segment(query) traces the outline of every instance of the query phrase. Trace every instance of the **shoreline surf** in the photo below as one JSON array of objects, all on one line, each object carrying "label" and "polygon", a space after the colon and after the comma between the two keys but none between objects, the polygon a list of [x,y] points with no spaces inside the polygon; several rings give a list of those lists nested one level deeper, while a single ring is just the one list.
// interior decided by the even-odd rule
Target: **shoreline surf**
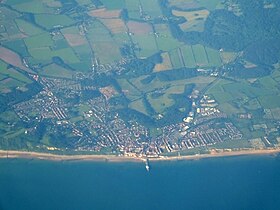
[{"label": "shoreline surf", "polygon": [[127,156],[105,155],[60,155],[48,153],[32,152],[25,151],[7,150],[0,150],[0,159],[18,158],[21,159],[36,159],[40,160],[61,161],[86,161],[109,162],[142,162],[148,159],[151,161],[165,161],[188,160],[196,160],[208,158],[226,157],[237,156],[241,156],[264,155],[276,155],[280,152],[280,148],[276,148],[272,149],[256,149],[233,151],[224,151],[216,152],[208,154],[184,155],[180,156],[170,156],[148,157]]}]

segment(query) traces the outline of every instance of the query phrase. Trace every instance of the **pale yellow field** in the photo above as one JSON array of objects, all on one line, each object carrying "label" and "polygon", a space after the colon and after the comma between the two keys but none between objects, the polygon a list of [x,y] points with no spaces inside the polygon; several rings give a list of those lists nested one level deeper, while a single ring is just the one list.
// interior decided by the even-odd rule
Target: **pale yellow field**
[{"label": "pale yellow field", "polygon": [[127,31],[124,23],[121,19],[101,19],[101,21],[111,32],[115,34],[116,33],[123,33]]},{"label": "pale yellow field", "polygon": [[119,18],[120,14],[121,11],[119,10],[111,10],[109,11],[104,8],[100,9],[98,9],[89,11],[88,14],[93,17],[102,18]]},{"label": "pale yellow field", "polygon": [[233,52],[229,52],[221,51],[220,54],[221,58],[223,62],[224,63],[226,64],[231,62],[235,60],[238,54]]},{"label": "pale yellow field", "polygon": [[168,52],[164,52],[166,53],[162,53],[161,56],[163,60],[163,62],[159,64],[156,64],[155,68],[154,66],[154,71],[157,72],[169,70],[173,69],[172,68],[172,66],[170,58]]},{"label": "pale yellow field", "polygon": [[67,41],[71,47],[83,45],[87,43],[87,42],[86,38],[82,36],[79,34],[64,34],[64,36]]},{"label": "pale yellow field", "polygon": [[146,23],[139,22],[133,21],[129,21],[127,24],[128,27],[130,32],[136,35],[145,35],[150,33],[154,30],[152,30],[152,26],[150,24]]},{"label": "pale yellow field", "polygon": [[186,22],[179,25],[182,30],[185,31],[197,31],[202,32],[204,29],[204,24],[210,12],[208,10],[204,9],[203,10],[191,11],[186,11],[172,10],[172,14],[178,17],[183,17],[187,20]]}]

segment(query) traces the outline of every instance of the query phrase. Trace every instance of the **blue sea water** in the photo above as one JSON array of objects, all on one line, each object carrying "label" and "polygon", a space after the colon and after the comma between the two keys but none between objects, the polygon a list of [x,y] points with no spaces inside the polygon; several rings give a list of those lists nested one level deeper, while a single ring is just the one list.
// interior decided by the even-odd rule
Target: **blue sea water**
[{"label": "blue sea water", "polygon": [[146,172],[144,163],[75,162],[58,162],[16,159],[0,159],[0,210],[90,210],[154,210],[158,209],[163,210],[205,210],[209,209],[218,210],[235,210],[239,209],[262,210],[280,210],[280,158],[273,156],[250,157],[235,157],[219,158],[189,161],[180,161],[151,163],[151,172]]}]

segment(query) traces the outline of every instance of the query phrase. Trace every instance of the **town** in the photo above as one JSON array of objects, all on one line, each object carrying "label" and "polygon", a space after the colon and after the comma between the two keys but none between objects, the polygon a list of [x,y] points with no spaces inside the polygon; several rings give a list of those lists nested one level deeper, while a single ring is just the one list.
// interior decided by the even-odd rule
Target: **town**
[{"label": "town", "polygon": [[[226,120],[227,116],[216,108],[216,101],[204,95],[201,99],[195,96],[199,92],[195,90],[190,96],[185,96],[192,98],[193,110],[179,123],[157,128],[159,135],[151,137],[149,129],[145,127],[136,121],[130,121],[126,122],[116,113],[112,112],[112,107],[108,101],[112,95],[116,93],[112,87],[99,88],[101,95],[93,99],[86,100],[83,104],[73,102],[75,98],[81,96],[83,90],[90,91],[96,91],[98,87],[91,85],[82,86],[82,80],[70,80],[39,77],[38,80],[44,89],[30,100],[14,105],[14,109],[19,118],[29,125],[25,133],[33,133],[41,122],[48,121],[48,132],[58,135],[59,132],[72,135],[68,136],[67,148],[76,151],[88,151],[101,152],[109,149],[114,153],[120,155],[140,157],[157,157],[166,152],[172,152],[206,146],[229,140],[241,139],[242,135],[234,125]],[[59,147],[46,147],[41,149],[59,150]],[[224,121],[220,122],[222,118]],[[68,102],[72,99],[71,103]]]}]

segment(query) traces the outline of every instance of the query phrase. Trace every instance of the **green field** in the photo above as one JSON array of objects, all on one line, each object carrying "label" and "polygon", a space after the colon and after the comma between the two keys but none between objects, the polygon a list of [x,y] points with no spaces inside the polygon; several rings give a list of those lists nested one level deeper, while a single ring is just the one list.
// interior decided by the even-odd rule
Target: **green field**
[{"label": "green field", "polygon": [[175,104],[174,100],[169,98],[169,95],[167,94],[165,94],[157,98],[152,98],[151,95],[148,95],[148,100],[151,105],[155,111],[157,113],[161,113],[159,114],[165,113],[163,112],[167,109],[166,108],[170,107]]},{"label": "green field", "polygon": [[8,65],[0,60],[0,75],[2,75],[2,78],[5,77],[11,78],[20,82],[25,83],[32,83],[32,80],[31,80],[26,76],[18,71],[12,68],[8,68]]},{"label": "green field", "polygon": [[138,11],[139,9],[140,1],[138,0],[125,0],[125,4],[127,9],[129,12],[132,11]]},{"label": "green field", "polygon": [[35,26],[35,25],[28,22],[24,20],[20,19],[15,19],[16,22],[18,26],[21,31],[29,36],[31,36],[39,34],[45,32],[40,28]]},{"label": "green field", "polygon": [[268,109],[279,108],[280,106],[280,95],[263,95],[265,96],[260,96],[258,99],[263,107],[263,108]]},{"label": "green field", "polygon": [[154,93],[152,93],[148,94],[148,100],[153,108],[157,113],[164,113],[166,109],[170,107],[175,104],[174,98],[170,97],[174,94],[183,94],[185,89],[185,85],[175,85],[166,89],[163,94],[161,94],[158,96],[154,96]]},{"label": "green field", "polygon": [[141,96],[142,98],[142,93],[137,89],[133,86],[132,86],[130,82],[125,79],[119,79],[117,80],[123,91],[127,98],[132,101],[140,98]]},{"label": "green field", "polygon": [[94,21],[88,30],[88,37],[90,41],[90,43],[94,51],[95,56],[100,62],[102,64],[110,63],[118,60],[121,59],[121,56],[118,44],[115,41],[111,33],[102,23],[98,21]]},{"label": "green field", "polygon": [[141,76],[141,77],[130,79],[131,83],[135,85],[138,89],[143,91],[144,93],[151,92],[157,89],[169,87],[173,86],[177,86],[191,84],[195,84],[196,88],[196,89],[201,90],[203,89],[216,79],[212,77],[202,76],[200,76],[188,79],[185,79],[173,81],[161,81],[157,78],[154,79],[151,83],[147,84],[142,84],[144,83],[140,82],[148,76]]},{"label": "green field", "polygon": [[159,50],[168,51],[172,50],[179,47],[179,46],[183,45],[183,43],[178,41],[177,39],[173,38],[168,25],[166,24],[154,24],[155,31],[157,34],[157,36],[155,36],[157,44]]},{"label": "green field", "polygon": [[61,78],[72,79],[73,73],[75,73],[62,67],[55,64],[51,64],[43,68],[43,70],[38,73],[43,76],[50,77]]},{"label": "green field", "polygon": [[213,10],[217,8],[217,6],[219,6],[221,2],[221,0],[196,0],[201,6],[206,8],[210,10]]},{"label": "green field", "polygon": [[[53,13],[55,12],[55,8],[52,8],[45,4],[44,3],[43,1],[33,0],[29,0],[22,3],[22,1],[19,1],[9,0],[5,3],[11,5],[12,7],[13,8],[21,12],[34,13],[34,14],[45,13]],[[49,2],[54,2],[54,0],[49,0]]]},{"label": "green field", "polygon": [[76,1],[79,5],[83,5],[83,6],[92,4],[92,1],[90,0],[76,0]]},{"label": "green field", "polygon": [[140,49],[140,51],[136,51],[136,53],[139,58],[143,58],[151,56],[157,53],[158,51],[154,36],[152,35],[136,35],[132,36],[133,41]]},{"label": "green field", "polygon": [[208,60],[204,46],[197,44],[199,45],[192,45],[192,48],[195,60],[198,66],[203,67],[208,65]]},{"label": "green field", "polygon": [[140,99],[133,101],[129,104],[129,108],[133,109],[146,115],[148,115],[147,111],[146,110],[145,106],[143,102],[143,99]]},{"label": "green field", "polygon": [[263,87],[269,89],[273,89],[277,88],[278,84],[274,79],[271,78],[273,77],[267,76],[259,79],[258,80]]},{"label": "green field", "polygon": [[0,81],[6,78],[7,78],[7,76],[2,74],[0,74]]},{"label": "green field", "polygon": [[243,113],[244,109],[249,110],[256,110],[261,108],[268,109],[274,109],[280,107],[280,97],[278,93],[278,89],[277,84],[271,77],[267,76],[268,77],[263,77],[258,79],[258,83],[262,85],[255,86],[244,80],[237,82],[232,82],[224,80],[219,80],[212,85],[207,91],[206,94],[212,95],[216,99],[219,104],[220,109],[228,114]]},{"label": "green field", "polygon": [[125,7],[125,0],[117,0],[111,1],[113,0],[100,0],[105,7],[110,10],[119,9],[121,9]]},{"label": "green field", "polygon": [[8,90],[12,88],[15,88],[25,86],[25,83],[19,81],[12,78],[9,78],[5,79],[1,81],[0,82],[0,92],[6,92],[6,90]]},{"label": "green field", "polygon": [[176,69],[178,69],[184,67],[183,63],[182,63],[178,53],[178,49],[176,49],[171,51],[170,50],[169,54],[173,68]]},{"label": "green field", "polygon": [[157,43],[158,49],[164,51],[169,51],[177,48],[179,47],[184,43],[182,43],[171,37],[167,36],[160,36],[155,38]]},{"label": "green field", "polygon": [[169,51],[170,57],[174,68],[180,68],[185,67],[189,68],[202,67],[218,67],[222,65],[221,59],[220,55],[218,51],[210,48],[205,47],[202,45],[184,45],[179,48]]},{"label": "green field", "polygon": [[208,66],[218,67],[222,65],[222,61],[221,60],[219,51],[206,47],[205,46],[205,50],[209,61]]},{"label": "green field", "polygon": [[27,48],[24,41],[21,39],[17,39],[19,40],[14,40],[6,42],[3,42],[3,46],[4,46],[20,55],[20,56],[24,57],[28,57],[29,55],[28,50],[27,52]]},{"label": "green field", "polygon": [[150,16],[152,17],[150,18],[156,18],[162,16],[162,13],[159,5],[157,1],[153,0],[140,0],[141,4],[143,8],[144,12]]},{"label": "green field", "polygon": [[191,68],[195,68],[197,65],[192,51],[192,47],[188,45],[183,45],[185,46],[181,47],[181,49],[184,60],[186,67]]},{"label": "green field", "polygon": [[26,45],[28,49],[31,49],[45,47],[53,46],[54,43],[50,34],[46,32],[38,35],[28,37],[24,39]]},{"label": "green field", "polygon": [[49,47],[44,47],[42,48],[38,48],[30,49],[29,52],[31,56],[39,61],[50,61],[51,63],[52,58],[56,56],[60,57],[62,60],[68,63],[76,63],[80,62],[79,58],[76,56],[72,49],[73,48],[67,48],[59,50],[52,51]]},{"label": "green field", "polygon": [[47,14],[37,14],[39,15],[35,15],[35,19],[36,23],[47,29],[52,29],[58,27],[63,27],[68,26],[75,23],[75,21],[69,17],[65,15],[61,15]]}]

